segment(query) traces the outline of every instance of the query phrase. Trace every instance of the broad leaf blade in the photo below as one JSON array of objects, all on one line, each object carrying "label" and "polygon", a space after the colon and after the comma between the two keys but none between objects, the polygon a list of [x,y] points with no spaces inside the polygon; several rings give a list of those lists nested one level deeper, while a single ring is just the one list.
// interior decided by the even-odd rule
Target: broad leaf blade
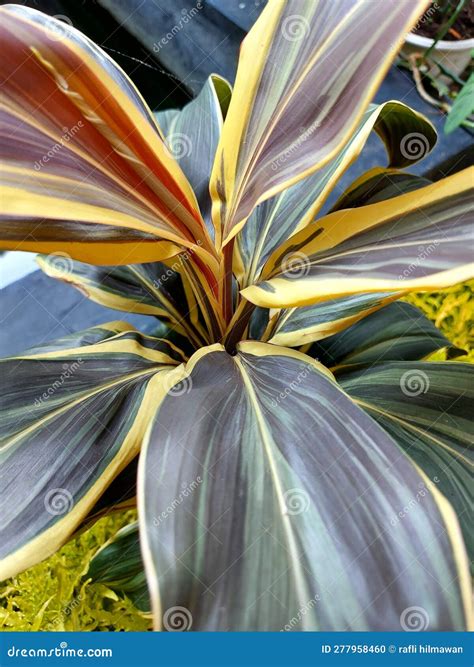
[{"label": "broad leaf blade", "polygon": [[127,595],[139,610],[150,611],[150,606],[146,579],[140,551],[138,524],[136,522],[119,530],[115,536],[97,552],[90,562],[88,570],[83,579],[89,579],[94,583],[102,583],[118,593]]},{"label": "broad leaf blade", "polygon": [[[265,262],[273,251],[290,237],[313,221],[340,177],[359,155],[370,135],[374,129],[385,143],[388,157],[388,165],[402,167],[417,161],[416,159],[409,161],[405,150],[401,151],[404,145],[404,137],[416,136],[421,138],[423,150],[419,152],[418,159],[423,158],[436,143],[436,131],[427,119],[406,105],[391,101],[378,105],[371,105],[363,115],[352,137],[322,169],[259,205],[252,213],[237,238],[236,247],[236,269],[240,286],[244,287],[256,281]],[[401,179],[400,172],[395,169],[386,170],[397,182]],[[395,196],[403,191],[391,192],[390,196]],[[424,185],[429,182],[419,179]]]},{"label": "broad leaf blade", "polygon": [[449,362],[433,363],[395,361],[340,373],[338,378],[342,386],[395,440],[437,486],[453,506],[459,519],[471,564],[474,556],[474,541],[472,533],[474,498],[472,479],[474,471],[474,432],[472,416],[472,406],[474,398],[473,368],[469,364]]},{"label": "broad leaf blade", "polygon": [[155,262],[125,266],[98,266],[65,259],[59,255],[38,256],[39,267],[49,276],[71,284],[90,299],[107,307],[124,311],[152,315],[171,323],[174,331],[189,338],[196,347],[206,341],[205,334],[197,319],[196,305],[190,290],[186,288],[185,278],[177,272],[183,266],[179,258],[171,262],[171,267],[161,262]]},{"label": "broad leaf blade", "polygon": [[397,50],[397,46],[427,3],[423,1],[398,0],[381,3],[364,0],[334,0],[330,3],[319,0],[294,0],[268,3],[242,44],[234,90],[217,153],[211,181],[215,226],[222,229],[223,243],[228,242],[241,228],[255,206],[324,166],[350,138]]},{"label": "broad leaf blade", "polygon": [[408,192],[414,191],[431,183],[428,179],[392,169],[374,168],[365,173],[353,182],[336,202],[329,212],[350,208],[356,208],[386,200]]},{"label": "broad leaf blade", "polygon": [[[192,188],[166,146],[151,112],[129,78],[101,49],[72,27],[33,9],[12,5],[1,9],[1,31],[4,54],[0,67],[2,75],[2,159],[5,169],[2,179],[2,243],[4,247],[47,252],[68,251],[73,258],[104,264],[162,259],[177,253],[176,244],[194,247],[198,242],[209,249],[209,240]],[[89,237],[80,246],[69,242],[78,228]],[[94,244],[102,244],[102,262]]]},{"label": "broad leaf blade", "polygon": [[140,459],[138,505],[144,557],[156,627],[169,629],[174,612],[190,630],[279,630],[291,623],[293,629],[320,630],[400,630],[400,616],[409,606],[423,606],[429,616],[430,629],[464,629],[467,577],[467,564],[454,515],[448,504],[429,486],[424,503],[393,528],[388,520],[418,489],[422,478],[392,440],[339,389],[327,370],[305,355],[263,343],[240,343],[236,356],[229,356],[219,344],[199,351],[186,366],[176,370],[176,385],[162,401]]},{"label": "broad leaf blade", "polygon": [[308,226],[276,251],[269,259],[263,273],[264,281],[241,291],[245,298],[260,306],[275,308],[308,305],[343,295],[380,292],[395,293],[404,291],[436,289],[468,279],[474,275],[472,224],[472,183],[474,168],[469,168],[439,182],[385,201],[355,209],[336,211]]},{"label": "broad leaf blade", "polygon": [[268,336],[268,341],[274,344],[292,347],[303,345],[325,338],[346,329],[361,319],[366,317],[384,306],[391,300],[398,298],[399,294],[388,296],[383,293],[363,293],[334,299],[308,306],[281,310],[275,317],[272,329]]},{"label": "broad leaf blade", "polygon": [[309,353],[337,373],[339,369],[349,365],[378,363],[388,361],[417,361],[443,348],[447,348],[449,357],[459,356],[463,351],[455,347],[419,309],[405,302],[398,302],[389,305],[368,316],[345,330],[315,344]]},{"label": "broad leaf blade", "polygon": [[181,359],[171,344],[129,330],[110,337],[106,326],[104,341],[67,348],[61,341],[58,350],[40,350],[0,361],[2,383],[0,419],[0,508],[0,579],[7,578],[38,562],[56,551],[76,529],[112,481],[138,453],[145,432],[156,406],[156,385],[160,375],[173,368]]},{"label": "broad leaf blade", "polygon": [[200,208],[201,214],[207,225],[210,235],[214,238],[215,232],[211,218],[211,200],[209,190],[209,181],[226,110],[230,101],[232,91],[229,83],[224,79],[216,75],[211,75],[197,97],[189,103],[181,110],[168,110],[156,113],[156,118],[165,137],[170,150],[179,164],[194,190]]}]

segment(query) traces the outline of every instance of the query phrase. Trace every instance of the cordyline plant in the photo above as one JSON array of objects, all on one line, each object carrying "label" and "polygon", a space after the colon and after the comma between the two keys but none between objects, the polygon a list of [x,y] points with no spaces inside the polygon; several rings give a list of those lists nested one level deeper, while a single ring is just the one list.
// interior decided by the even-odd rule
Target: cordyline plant
[{"label": "cordyline plant", "polygon": [[[161,335],[147,335],[120,321],[93,327],[2,361],[1,460],[1,576],[7,579],[53,553],[80,528],[111,509],[137,503],[139,518],[98,553],[85,576],[130,596],[143,609],[153,609],[155,628],[209,630],[330,630],[463,629],[469,626],[470,472],[469,369],[465,363],[422,361],[432,352],[446,346],[453,357],[459,353],[417,309],[397,300],[410,291],[442,288],[472,276],[468,196],[473,174],[465,170],[434,184],[402,171],[434,146],[435,130],[425,118],[400,102],[369,104],[400,42],[427,4],[423,1],[271,0],[243,42],[234,89],[215,75],[183,110],[152,114],[130,80],[113,61],[81,33],[38,12],[14,5],[1,8],[2,71],[2,247],[43,253],[39,263],[47,274],[73,284],[91,299],[112,308],[152,316]],[[374,129],[386,145],[389,164],[362,175],[323,216],[322,205]]]}]

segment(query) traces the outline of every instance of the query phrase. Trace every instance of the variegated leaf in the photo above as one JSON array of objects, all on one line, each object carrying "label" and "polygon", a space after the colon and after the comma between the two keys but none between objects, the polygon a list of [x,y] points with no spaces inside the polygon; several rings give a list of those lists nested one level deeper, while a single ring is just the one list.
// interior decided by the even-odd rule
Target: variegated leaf
[{"label": "variegated leaf", "polygon": [[[374,129],[386,145],[389,167],[403,167],[418,161],[405,150],[405,138],[415,136],[423,140],[423,150],[419,151],[418,158],[423,158],[436,143],[436,131],[427,119],[406,105],[392,101],[377,105],[370,105],[360,121],[352,137],[322,169],[261,204],[255,209],[236,239],[235,252],[235,269],[242,288],[256,281],[265,262],[273,251],[290,237],[312,222],[340,177],[359,155],[371,133]],[[395,169],[379,170],[392,175],[394,181],[406,180],[407,176]],[[387,196],[402,194],[400,189]],[[424,185],[430,182],[419,179]]]},{"label": "variegated leaf", "polygon": [[[381,425],[439,489],[454,507],[463,532],[471,567],[474,559],[474,541],[472,532],[474,499],[473,486],[474,462],[474,432],[472,416],[472,407],[474,399],[474,371],[469,363],[437,362],[392,361],[354,369],[342,369],[338,376],[341,385],[349,395]],[[416,494],[411,503],[392,518],[394,522],[402,521],[414,503],[423,503]]]},{"label": "variegated leaf", "polygon": [[278,0],[268,3],[242,44],[234,90],[217,152],[211,180],[214,224],[222,230],[223,244],[227,243],[242,227],[255,206],[319,169],[331,160],[351,137],[394,56],[401,41],[427,3],[423,0],[387,0],[382,3],[369,0],[334,0],[329,3],[322,0]]},{"label": "variegated leaf", "polygon": [[141,556],[139,536],[138,523],[135,522],[123,528],[97,552],[90,562],[88,570],[84,576],[84,580],[90,580],[94,583],[102,583],[118,593],[124,594],[131,599],[136,607],[145,612],[150,610],[150,605],[147,584]]},{"label": "variegated leaf", "polygon": [[474,277],[472,222],[473,214],[472,200],[474,168],[468,168],[441,181],[391,199],[355,209],[336,211],[308,226],[273,253],[263,270],[261,282],[242,290],[243,297],[260,306],[276,308],[308,305],[346,295],[383,292],[402,295],[403,291],[437,289]]},{"label": "variegated leaf", "polygon": [[165,137],[170,150],[184,172],[196,195],[202,216],[206,223],[211,237],[215,238],[215,232],[211,217],[211,200],[209,190],[209,181],[223,122],[232,94],[230,84],[220,76],[211,75],[197,97],[180,110],[168,110],[156,113],[156,118]]},{"label": "variegated leaf", "polygon": [[90,342],[90,336],[98,336],[99,328],[71,338],[68,346],[63,339],[55,351],[52,346],[0,361],[1,392],[0,421],[0,579],[7,578],[38,562],[55,552],[82,522],[112,481],[136,456],[157,404],[157,386],[163,375],[183,360],[179,352],[170,342],[142,335],[130,328],[110,337],[110,327],[105,325],[103,341]]},{"label": "variegated leaf", "polygon": [[205,630],[400,630],[400,616],[410,606],[422,606],[429,616],[431,630],[465,629],[468,604],[468,565],[457,522],[449,504],[428,480],[425,501],[393,527],[389,522],[425,481],[389,436],[342,392],[326,369],[306,355],[270,344],[241,342],[234,357],[217,344],[201,350],[175,372],[173,389],[163,398],[140,458],[138,500],[141,540],[156,628],[170,629],[176,609],[181,612],[182,629]]},{"label": "variegated leaf", "polygon": [[441,349],[446,348],[449,356],[454,357],[463,354],[463,350],[455,347],[419,309],[405,302],[397,302],[384,307],[341,332],[320,341],[311,347],[309,354],[315,357],[326,366],[337,372],[339,368],[347,366],[378,363],[386,361],[417,361]]},{"label": "variegated leaf", "polygon": [[169,266],[161,262],[156,262],[123,266],[97,266],[71,260],[66,261],[59,255],[38,256],[38,262],[41,268],[47,275],[73,285],[89,298],[107,307],[124,311],[152,315],[170,323],[174,331],[188,338],[196,348],[207,342],[206,334],[199,320],[199,310],[192,292],[184,277],[178,271],[182,266],[183,261],[180,257],[173,260]]},{"label": "variegated leaf", "polygon": [[0,9],[3,52],[0,67],[3,82],[0,104],[2,123],[2,221],[0,237],[2,247],[45,252],[67,251],[75,259],[101,264],[120,264],[164,259],[177,253],[182,246],[192,248],[211,261],[211,244],[191,186],[167,148],[151,112],[129,78],[100,48],[71,26],[28,7],[10,5]]}]

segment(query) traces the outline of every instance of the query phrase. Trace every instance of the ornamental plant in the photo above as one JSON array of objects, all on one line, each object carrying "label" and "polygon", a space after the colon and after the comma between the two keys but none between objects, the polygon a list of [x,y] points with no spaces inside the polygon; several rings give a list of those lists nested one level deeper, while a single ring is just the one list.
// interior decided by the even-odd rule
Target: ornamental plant
[{"label": "ornamental plant", "polygon": [[[47,274],[72,284],[94,301],[119,310],[150,315],[148,334],[120,321],[93,327],[2,360],[0,574],[6,579],[51,555],[77,531],[106,512],[137,503],[139,521],[123,530],[93,558],[86,580],[102,581],[153,613],[155,629],[232,630],[461,630],[469,626],[469,558],[472,563],[469,400],[473,392],[467,363],[423,361],[432,352],[446,347],[451,357],[461,353],[415,308],[398,300],[409,292],[442,288],[473,276],[469,201],[472,173],[466,170],[434,183],[402,171],[433,148],[437,134],[428,120],[399,101],[369,104],[401,41],[427,5],[424,1],[271,0],[242,44],[235,86],[211,75],[198,97],[182,109],[153,114],[124,72],[83,34],[32,9],[13,5],[1,7],[2,73],[2,248],[40,252],[39,264]],[[388,164],[365,173],[322,213],[324,202],[374,130],[387,146]]]}]

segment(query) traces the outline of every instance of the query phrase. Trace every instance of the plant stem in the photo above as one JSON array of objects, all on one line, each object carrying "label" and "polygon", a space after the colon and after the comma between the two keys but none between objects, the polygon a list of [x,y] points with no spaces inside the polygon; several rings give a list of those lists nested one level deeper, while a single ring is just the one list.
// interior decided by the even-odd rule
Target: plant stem
[{"label": "plant stem", "polygon": [[465,5],[467,0],[460,0],[456,8],[451,16],[445,24],[440,30],[434,39],[432,44],[426,51],[424,55],[425,58],[428,58],[430,54],[440,40],[442,40],[454,23]]},{"label": "plant stem", "polygon": [[237,343],[241,340],[249,322],[251,316],[255,308],[255,305],[245,299],[242,299],[234,314],[224,338],[223,343],[230,354],[234,354]]}]

